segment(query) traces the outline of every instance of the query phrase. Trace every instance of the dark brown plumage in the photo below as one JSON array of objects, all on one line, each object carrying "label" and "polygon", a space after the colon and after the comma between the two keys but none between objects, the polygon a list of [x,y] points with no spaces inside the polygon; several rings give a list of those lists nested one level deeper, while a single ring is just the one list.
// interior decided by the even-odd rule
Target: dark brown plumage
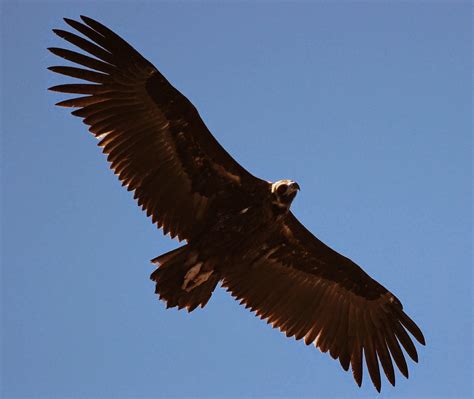
[{"label": "dark brown plumage", "polygon": [[77,65],[49,67],[52,71],[88,82],[67,84],[51,87],[53,91],[84,95],[63,101],[56,105],[78,108],[71,113],[80,117],[98,139],[115,173],[146,212],[164,233],[187,242],[184,246],[154,259],[159,268],[150,276],[156,283],[156,293],[172,307],[186,308],[190,311],[206,304],[219,281],[239,301],[289,337],[293,336],[317,347],[339,361],[345,370],[352,368],[354,377],[360,387],[362,380],[362,361],[364,357],[373,383],[377,390],[381,389],[380,364],[390,384],[396,385],[392,358],[404,376],[408,377],[408,370],[401,346],[414,361],[418,361],[417,351],[407,331],[420,343],[425,344],[421,330],[404,312],[400,301],[353,262],[329,248],[310,233],[288,210],[300,186],[289,180],[270,183],[253,176],[235,161],[219,144],[208,130],[193,105],[167,81],[157,69],[121,38],[103,25],[87,17],[81,17],[82,22],[65,19],[66,23],[85,37],[62,30],[53,30],[56,34],[87,54],[60,48],[49,48],[52,53]]}]

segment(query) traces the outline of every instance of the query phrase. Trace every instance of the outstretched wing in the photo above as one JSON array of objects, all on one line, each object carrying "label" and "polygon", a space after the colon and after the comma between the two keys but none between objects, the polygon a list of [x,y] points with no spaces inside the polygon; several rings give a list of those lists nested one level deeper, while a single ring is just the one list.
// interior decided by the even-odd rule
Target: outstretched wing
[{"label": "outstretched wing", "polygon": [[329,352],[334,359],[338,358],[343,368],[348,371],[350,364],[357,384],[361,386],[364,355],[370,376],[377,390],[381,388],[379,361],[391,385],[396,385],[392,358],[404,376],[408,378],[408,369],[400,344],[414,361],[418,360],[416,349],[406,329],[421,343],[425,344],[423,334],[417,326],[404,312],[400,301],[385,288],[370,277],[352,261],[329,248],[315,237],[290,213],[282,232],[269,241],[257,262],[245,268],[235,268],[227,273],[223,284],[231,294],[271,325],[277,327],[289,337],[294,336],[297,340],[303,338],[306,344],[312,343],[323,352]]},{"label": "outstretched wing", "polygon": [[211,134],[190,101],[171,85],[157,69],[126,42],[108,28],[90,18],[81,16],[83,23],[65,18],[67,23],[85,37],[62,30],[53,30],[57,35],[81,49],[89,55],[61,48],[48,48],[52,53],[80,66],[55,66],[48,68],[55,72],[85,81],[78,83],[55,86],[49,89],[58,92],[86,95],[60,102],[56,105],[79,108],[71,113],[84,119],[84,123],[90,126],[89,130],[100,139],[99,143],[123,185],[133,192],[139,204],[165,232],[182,239],[190,239],[203,225],[206,213],[213,199],[220,192],[252,183],[264,184],[262,180],[255,178],[234,160],[219,144]]}]

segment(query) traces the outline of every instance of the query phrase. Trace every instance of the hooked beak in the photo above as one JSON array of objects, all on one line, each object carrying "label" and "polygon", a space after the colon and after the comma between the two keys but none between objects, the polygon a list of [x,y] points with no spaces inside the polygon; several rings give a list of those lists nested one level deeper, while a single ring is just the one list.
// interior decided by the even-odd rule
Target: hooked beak
[{"label": "hooked beak", "polygon": [[294,182],[290,185],[290,187],[292,190],[293,191],[300,191],[300,185],[299,187],[298,183]]}]

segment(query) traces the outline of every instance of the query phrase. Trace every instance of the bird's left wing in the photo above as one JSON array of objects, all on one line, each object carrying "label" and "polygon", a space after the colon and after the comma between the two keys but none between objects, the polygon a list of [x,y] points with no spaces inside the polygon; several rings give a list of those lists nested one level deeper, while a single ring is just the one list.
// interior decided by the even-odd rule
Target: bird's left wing
[{"label": "bird's left wing", "polygon": [[391,356],[404,376],[408,377],[408,369],[400,344],[414,361],[418,360],[416,349],[406,330],[410,332],[420,343],[424,344],[424,338],[419,328],[404,312],[401,304],[395,296],[369,276],[352,261],[329,248],[315,237],[290,213],[282,230],[267,242],[256,261],[245,267],[233,268],[226,273],[223,285],[237,299],[274,327],[278,328],[289,337],[304,338],[305,344],[313,344],[324,352],[328,351],[334,359],[338,358],[345,371],[351,364],[354,377],[360,387],[362,380],[362,360],[364,355],[370,376],[377,390],[381,388],[379,361],[391,385],[396,384]]},{"label": "bird's left wing", "polygon": [[99,143],[123,185],[134,192],[139,204],[164,232],[188,240],[197,234],[206,222],[206,213],[212,206],[213,199],[220,192],[225,192],[230,189],[267,183],[253,176],[234,160],[219,144],[206,127],[192,103],[169,83],[157,69],[124,40],[104,25],[88,17],[82,17],[82,22],[65,19],[68,24],[83,36],[63,30],[55,29],[55,33],[84,52],[80,53],[72,50],[55,47],[48,49],[54,54],[76,64],[72,66],[52,66],[51,70],[86,82],[59,85],[49,89],[59,92],[85,95],[80,97],[62,101],[57,105],[78,108],[72,114],[83,118],[92,133],[100,139]]}]

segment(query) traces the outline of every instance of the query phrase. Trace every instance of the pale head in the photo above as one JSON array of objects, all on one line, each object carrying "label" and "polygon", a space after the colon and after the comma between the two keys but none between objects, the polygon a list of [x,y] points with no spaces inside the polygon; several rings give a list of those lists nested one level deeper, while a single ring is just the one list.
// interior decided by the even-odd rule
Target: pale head
[{"label": "pale head", "polygon": [[284,180],[280,180],[271,184],[271,191],[273,195],[273,204],[281,208],[289,209],[292,202],[295,197],[298,190],[300,190],[299,184],[291,180],[286,179]]}]

